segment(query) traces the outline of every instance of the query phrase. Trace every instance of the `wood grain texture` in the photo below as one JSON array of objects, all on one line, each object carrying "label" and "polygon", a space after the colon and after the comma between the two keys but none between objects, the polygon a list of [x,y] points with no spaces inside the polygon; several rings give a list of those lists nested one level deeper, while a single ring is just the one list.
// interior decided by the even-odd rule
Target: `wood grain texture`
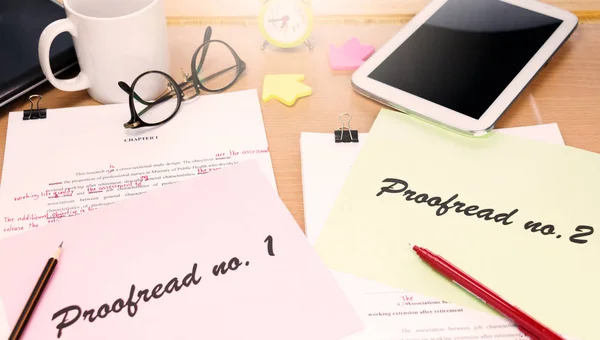
[{"label": "wood grain texture", "polygon": [[[400,25],[406,23],[415,16],[413,15],[404,14],[390,15],[381,14],[368,16],[358,15],[323,15],[317,16],[313,19],[317,25],[330,24],[353,25],[364,25],[395,24]],[[253,26],[257,25],[258,21],[256,16],[238,16],[234,17],[220,16],[209,17],[199,16],[171,16],[166,19],[169,26],[190,26],[213,25],[230,25]],[[573,12],[579,19],[580,23],[600,23],[600,11],[594,11],[590,12]]]},{"label": "wood grain texture", "polygon": [[[361,15],[365,16],[374,15],[414,15],[429,3],[429,0],[311,0],[310,3],[315,15]],[[185,16],[218,17],[253,16],[258,14],[263,0],[221,0],[217,1],[205,0],[165,0],[165,9],[168,17]],[[575,12],[583,12],[600,10],[600,6],[597,0],[546,0],[542,2]]]},{"label": "wood grain texture", "polygon": [[[309,0],[311,8],[318,21],[327,23],[332,21],[337,23],[349,20],[354,21],[384,23],[392,23],[405,22],[412,17],[428,4],[431,0]],[[262,4],[266,0],[164,0],[165,14],[170,23],[199,22],[203,24],[234,24],[255,22]],[[544,0],[543,2],[575,13],[584,22],[600,20],[600,0]],[[64,0],[55,0],[62,4]]]},{"label": "wood grain texture", "polygon": [[[362,42],[380,46],[400,29],[400,24],[379,24],[368,25],[351,23],[343,25],[318,24],[311,40],[316,47],[312,52],[303,46],[295,49],[282,50],[269,47],[263,51],[259,47],[263,40],[256,26],[230,25],[213,25],[213,37],[230,43],[248,64],[247,72],[230,91],[257,88],[260,96],[264,75],[278,73],[305,73],[305,83],[313,87],[313,95],[299,99],[294,107],[288,107],[276,101],[261,103],[278,189],[281,197],[302,228],[304,224],[299,142],[301,131],[330,133],[339,126],[338,115],[345,111],[353,116],[352,127],[364,132],[368,131],[382,106],[359,95],[352,90],[350,83],[351,72],[334,72],[329,69],[327,55],[329,43],[339,45],[352,36],[356,36]],[[583,24],[514,104],[500,121],[497,127],[512,127],[538,124],[538,119],[530,102],[530,95],[534,97],[543,123],[557,122],[568,145],[600,153],[600,58],[600,24]],[[169,39],[173,75],[180,80],[181,68],[188,70],[191,55],[201,40],[204,30],[204,26],[170,26]],[[43,106],[50,108],[73,106],[97,105],[84,91],[74,92],[62,92],[45,85],[38,92],[44,96],[42,102]],[[3,159],[8,111],[15,111],[30,107],[24,97],[11,105],[0,110],[0,154]],[[22,145],[24,151],[36,145]]]}]

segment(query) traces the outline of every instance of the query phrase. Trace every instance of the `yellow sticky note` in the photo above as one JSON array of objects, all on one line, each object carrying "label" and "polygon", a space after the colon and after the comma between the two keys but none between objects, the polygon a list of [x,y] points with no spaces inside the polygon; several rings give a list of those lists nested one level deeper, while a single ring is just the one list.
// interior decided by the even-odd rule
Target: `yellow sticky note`
[{"label": "yellow sticky note", "polygon": [[274,75],[266,75],[264,79],[262,97],[264,102],[272,99],[276,99],[288,106],[294,105],[297,99],[301,97],[307,96],[312,94],[312,88],[301,82],[305,79],[303,74],[276,74]]},{"label": "yellow sticky note", "polygon": [[600,295],[600,155],[573,148],[493,133],[483,138],[465,137],[396,112],[382,110],[371,129],[367,140],[354,164],[315,246],[320,256],[330,268],[489,313],[497,313],[433,270],[415,254],[409,244],[427,248],[448,260],[550,328],[566,336],[584,339],[600,339],[599,315]]}]

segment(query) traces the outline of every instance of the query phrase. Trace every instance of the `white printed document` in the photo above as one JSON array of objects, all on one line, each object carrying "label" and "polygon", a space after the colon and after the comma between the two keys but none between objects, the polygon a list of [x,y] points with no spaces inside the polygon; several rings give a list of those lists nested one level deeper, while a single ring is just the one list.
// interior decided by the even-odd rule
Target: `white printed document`
[{"label": "white printed document", "polygon": [[[366,326],[366,330],[344,339],[349,340],[377,339],[382,340],[412,340],[499,339],[514,340],[527,338],[510,321],[504,318],[468,309],[407,291],[400,290],[382,284],[343,273],[333,272],[334,276]],[[304,207],[306,235],[310,243],[314,244],[363,144],[368,141],[368,133],[359,134],[359,143],[335,143],[333,134],[325,133],[301,133],[301,149]],[[501,129],[495,131],[558,144],[565,144],[556,123],[535,126]],[[411,146],[397,146],[400,154],[402,148]]]},{"label": "white printed document", "polygon": [[[194,101],[182,103],[180,110],[171,120],[157,127],[147,127],[133,130],[124,128],[123,124],[130,119],[128,104],[120,104],[47,110],[47,119],[23,120],[23,112],[10,112],[0,194],[0,238],[41,227],[166,185],[214,171],[250,158],[256,159],[271,183],[276,186],[257,90],[244,91],[200,96]],[[145,213],[141,210],[132,212],[132,216]],[[204,196],[211,193],[197,193]]]}]

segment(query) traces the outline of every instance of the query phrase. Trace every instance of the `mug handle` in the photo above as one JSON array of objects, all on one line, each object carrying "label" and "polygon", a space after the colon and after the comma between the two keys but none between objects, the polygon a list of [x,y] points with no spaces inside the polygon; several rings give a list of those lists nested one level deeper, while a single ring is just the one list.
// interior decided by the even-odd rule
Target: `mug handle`
[{"label": "mug handle", "polygon": [[50,64],[50,48],[53,41],[60,33],[69,32],[73,37],[77,37],[77,30],[73,22],[68,19],[60,19],[48,25],[43,31],[40,37],[38,48],[38,55],[41,67],[44,74],[50,83],[55,87],[64,91],[77,91],[86,89],[90,87],[89,79],[85,73],[81,72],[74,78],[68,79],[57,79],[53,73]]}]

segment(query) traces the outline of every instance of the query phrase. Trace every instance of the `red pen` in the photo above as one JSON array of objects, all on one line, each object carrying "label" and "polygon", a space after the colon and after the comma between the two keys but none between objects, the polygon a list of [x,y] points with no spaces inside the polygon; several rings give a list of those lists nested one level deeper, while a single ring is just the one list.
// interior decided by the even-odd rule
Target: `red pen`
[{"label": "red pen", "polygon": [[423,260],[439,273],[443,275],[505,316],[516,324],[521,332],[528,336],[533,340],[565,340],[565,339],[524,312],[506,301],[497,294],[443,258],[424,248],[414,246],[413,249],[419,256]]}]

